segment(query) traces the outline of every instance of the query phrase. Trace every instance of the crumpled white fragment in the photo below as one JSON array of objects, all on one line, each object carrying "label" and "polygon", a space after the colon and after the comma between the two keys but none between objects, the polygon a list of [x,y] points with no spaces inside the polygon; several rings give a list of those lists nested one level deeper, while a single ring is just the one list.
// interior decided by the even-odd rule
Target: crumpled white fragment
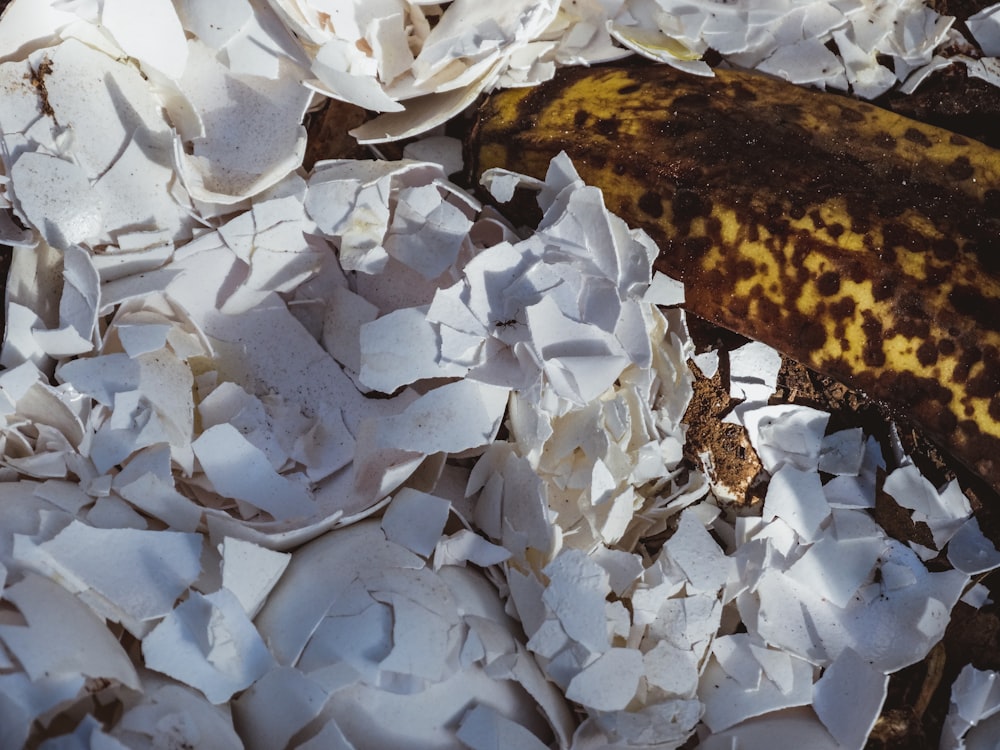
[{"label": "crumpled white fragment", "polygon": [[[426,747],[453,747],[456,727],[468,738],[490,731],[488,726],[477,727],[478,718],[461,719],[478,706],[496,712],[545,744],[555,735],[560,745],[568,745],[573,720],[561,695],[544,678],[519,639],[516,626],[505,613],[495,590],[478,571],[444,564],[435,571],[414,553],[388,539],[377,521],[368,520],[334,531],[295,552],[290,566],[256,620],[279,665],[233,704],[236,719],[253,747],[271,747],[270,740],[296,735],[307,739],[336,725],[347,740],[357,747],[419,742]],[[414,496],[396,507],[394,514],[419,520],[425,508],[437,508],[436,498]],[[310,697],[311,709],[297,700],[290,706],[279,696],[293,691]]]},{"label": "crumpled white fragment", "polygon": [[[958,571],[929,572],[911,549],[888,537],[863,511],[839,510],[805,543],[797,542],[771,552],[772,564],[754,571],[745,583],[750,587],[738,596],[738,607],[747,629],[765,642],[818,665],[827,665],[848,647],[884,672],[891,672],[920,660],[943,635],[952,608],[968,583],[968,576]],[[830,577],[830,559],[852,562],[836,564],[837,576]]]},{"label": "crumpled white fragment", "polygon": [[644,564],[636,554],[588,555],[577,549],[563,549],[542,571],[544,583],[508,567],[511,601],[529,635],[528,648],[535,653],[548,677],[566,690],[567,695],[588,708],[588,717],[576,734],[583,746],[679,746],[692,734],[704,710],[698,692],[699,676],[707,663],[706,655],[720,626],[722,611],[721,592],[736,568],[705,529],[697,510],[683,511],[677,529],[654,561]]},{"label": "crumpled white fragment", "polygon": [[[65,475],[67,459],[86,465],[95,477],[121,466],[121,476],[108,484],[113,495],[103,505],[123,499],[184,531],[194,530],[204,512],[215,535],[270,534],[271,544],[290,544],[316,534],[350,516],[371,511],[420,464],[428,453],[467,450],[487,443],[497,431],[508,390],[488,383],[456,382],[423,395],[405,388],[394,399],[367,399],[316,338],[322,338],[348,367],[362,368],[358,326],[328,337],[312,321],[317,317],[337,327],[341,319],[329,317],[345,305],[323,312],[330,288],[347,300],[358,298],[306,209],[312,206],[337,243],[343,239],[309,196],[308,186],[297,178],[170,256],[161,268],[138,276],[115,276],[100,284],[91,272],[88,284],[65,285],[63,315],[68,327],[93,336],[94,310],[113,314],[95,357],[61,361],[58,371],[79,410],[39,458],[27,455],[30,443],[12,454],[25,470],[48,476]],[[411,163],[387,172],[409,180],[409,195],[428,189],[438,198],[421,207],[446,212],[458,253],[470,252],[469,230],[476,203],[446,182],[439,166]],[[41,253],[13,277],[20,288],[49,256]],[[384,203],[387,221],[399,204],[388,189],[373,196]],[[26,381],[12,392],[44,393],[49,386]],[[275,293],[297,294],[299,318]],[[392,247],[397,232],[391,220],[378,241]],[[431,418],[438,420],[439,438],[434,444],[426,439]],[[158,459],[166,445],[178,475]],[[442,402],[462,419],[442,419]],[[271,346],[269,336],[282,331],[282,349]],[[346,215],[347,222],[361,222],[361,208]],[[425,279],[423,287],[429,300],[436,286]],[[480,421],[467,418],[485,404]],[[468,428],[464,436],[453,431],[454,423]],[[68,250],[67,259],[88,256]],[[330,181],[316,182],[319,195]],[[24,378],[38,379],[26,368]],[[304,363],[290,370],[288,361]]]},{"label": "crumpled white fragment", "polygon": [[[618,16],[649,53],[697,57],[710,46],[743,63],[868,95],[891,83],[877,57],[889,55],[900,77],[924,60],[948,22],[910,2],[887,8],[872,24],[863,4],[787,3],[751,10],[714,3],[650,15],[640,3],[516,4],[525,14],[498,19],[495,9],[458,1],[441,7],[376,1],[323,18],[317,4],[273,2],[306,42],[293,42],[262,3],[221,3],[154,3],[166,33],[154,40],[124,2],[64,2],[65,15],[42,5],[37,26],[15,0],[10,12],[27,33],[0,38],[2,50],[42,48],[144,72],[153,99],[197,154],[176,148],[193,203],[167,164],[145,202],[103,204],[88,190],[64,132],[44,141],[46,118],[8,134],[7,198],[29,197],[23,215],[43,236],[32,271],[15,275],[2,389],[4,479],[27,475],[49,481],[6,483],[0,548],[7,556],[17,534],[23,563],[65,564],[73,535],[138,537],[164,525],[187,540],[208,529],[205,556],[225,561],[185,594],[180,605],[153,608],[164,618],[142,646],[149,662],[219,701],[246,687],[236,704],[237,728],[260,746],[347,746],[347,736],[370,737],[369,717],[349,710],[358,699],[385,714],[422,690],[430,705],[457,665],[482,694],[506,701],[494,678],[517,680],[526,717],[540,701],[552,727],[481,703],[451,720],[471,748],[544,738],[566,746],[573,722],[547,676],[592,710],[576,737],[579,746],[683,743],[705,709],[697,684],[715,665],[759,707],[769,695],[788,706],[797,669],[804,692],[842,694],[839,672],[859,647],[853,640],[832,655],[803,654],[805,631],[782,633],[772,564],[823,624],[831,611],[896,598],[919,614],[912,622],[884,612],[865,627],[902,631],[908,660],[934,641],[966,576],[931,577],[908,550],[890,545],[862,512],[879,462],[871,443],[827,440],[808,413],[753,424],[779,482],[799,473],[769,505],[767,516],[730,529],[709,503],[682,510],[705,493],[703,478],[680,471],[690,349],[682,315],[648,306],[677,299],[650,288],[648,241],[612,218],[563,161],[539,187],[546,217],[534,238],[519,238],[428,164],[327,163],[310,182],[284,175],[298,164],[301,113],[312,94],[298,86],[295,58],[312,65],[316,89],[398,110],[371,127],[370,136],[416,131],[446,117],[488,86],[529,84],[552,74],[553,64],[616,57],[605,20]],[[294,655],[276,667],[250,621],[289,559],[233,536],[286,547],[376,510],[392,493],[395,499],[358,549],[347,529],[319,540],[354,556],[332,586],[294,567],[274,597],[293,602],[271,647]],[[125,700],[125,715],[145,743],[155,722],[169,737],[195,745],[198,730],[230,742],[228,709],[211,707],[190,689],[143,680],[146,697]],[[464,530],[439,540],[451,494],[434,495],[447,452],[481,457],[468,488],[479,491],[471,518],[500,546]],[[984,569],[995,556],[971,522],[944,513],[949,558],[963,574]],[[505,562],[512,601],[546,674],[510,631],[495,594],[464,562]],[[148,168],[139,132],[118,137],[103,187],[127,195],[133,168]],[[16,670],[3,684],[40,702],[18,714],[24,722],[77,695],[79,677],[32,692]],[[381,334],[405,318],[423,369],[406,373],[402,356],[371,380],[376,358],[393,354]],[[128,223],[132,206],[149,204],[177,212],[182,230]],[[440,417],[443,400],[456,408],[487,406],[459,441]],[[640,538],[677,527],[657,557],[633,555]],[[243,159],[226,130],[270,130]],[[99,559],[72,566],[68,574],[107,588]],[[839,738],[844,705],[827,696],[820,717]],[[16,81],[28,120],[39,113],[38,91]],[[507,442],[484,448],[496,433],[511,388]],[[741,613],[752,626],[744,639],[719,633]],[[94,743],[107,737],[90,718],[73,739]],[[417,703],[398,714],[411,725],[428,720],[429,708]],[[874,695],[886,668],[859,661]],[[179,76],[205,83],[189,97],[166,82]],[[249,117],[264,90],[284,104]],[[57,93],[62,68],[35,67]],[[743,547],[727,558],[708,530]],[[497,174],[496,194],[528,180]],[[776,725],[802,717],[788,708],[770,716]],[[66,281],[62,296],[48,294],[52,274]],[[366,399],[357,385],[391,394],[392,398]],[[830,736],[813,715],[817,748]],[[46,375],[56,360],[62,384],[53,388]],[[434,442],[418,429],[437,416]],[[122,228],[100,245],[111,216]],[[61,183],[47,182],[43,168],[61,169]],[[239,467],[221,467],[221,445]],[[821,486],[815,469],[837,476]]]},{"label": "crumpled white fragment", "polygon": [[393,0],[339,7],[333,15],[323,3],[309,1],[273,0],[272,5],[298,39],[310,60],[313,79],[307,83],[323,93],[384,114],[354,132],[363,143],[397,139],[425,131],[457,114],[485,89],[493,87],[507,70],[522,84],[535,83],[552,74],[552,65],[538,64],[537,58],[546,52],[550,58],[555,44],[528,46],[540,37],[555,19],[560,6],[556,0],[518,0],[499,7],[483,5],[475,0],[458,0],[442,6],[409,3]]},{"label": "crumpled white fragment", "polygon": [[911,510],[913,520],[917,522],[925,522],[931,531],[935,545],[940,551],[972,514],[972,510],[968,500],[956,481],[951,482],[939,492],[919,471],[912,463],[905,463],[887,476],[884,486],[885,491],[895,499],[898,504]]},{"label": "crumpled white fragment", "polygon": [[23,620],[20,624],[7,618],[0,625],[0,640],[15,662],[6,664],[4,674],[0,675],[0,695],[3,705],[5,745],[23,746],[34,720],[85,697],[87,681],[105,679],[135,690],[141,687],[139,676],[123,647],[101,620],[73,595],[48,578],[29,572],[17,582],[3,589],[3,599],[16,607]]},{"label": "crumpled white fragment", "polygon": [[967,18],[965,24],[979,45],[984,55],[991,57],[1000,57],[1000,5],[992,5],[982,9]]},{"label": "crumpled white fragment", "polygon": [[797,404],[781,404],[770,406],[762,406],[758,404],[743,404],[736,409],[739,419],[747,429],[750,441],[766,470],[774,473],[787,466],[793,467],[802,471],[813,472],[817,470],[829,413]]},{"label": "crumpled white fragment", "polygon": [[58,45],[33,52],[28,58],[0,64],[5,94],[0,123],[3,134],[3,157],[16,213],[27,226],[35,228],[48,243],[61,249],[81,243],[91,249],[116,244],[121,233],[159,229],[175,240],[190,236],[193,226],[189,202],[177,183],[172,161],[172,131],[154,87],[133,67],[72,37]]},{"label": "crumpled white fragment", "polygon": [[[48,206],[59,222],[33,224],[52,245],[83,242],[89,247],[119,244],[119,235],[144,230],[167,230],[174,239],[188,239],[199,224],[197,213],[210,218],[254,194],[274,185],[300,165],[306,136],[300,121],[314,94],[301,85],[303,56],[280,21],[264,6],[230,8],[232,27],[207,36],[220,46],[210,47],[198,36],[213,25],[199,10],[160,0],[138,12],[131,3],[115,0],[106,4],[70,4],[71,12],[38,17],[33,25],[15,11],[9,21],[37,37],[28,56],[11,42],[0,49],[5,58],[21,61],[4,63],[7,78],[20,70],[26,78],[9,87],[18,103],[1,119],[8,173],[26,152],[32,154],[16,171],[22,175],[22,198],[15,201],[21,213],[37,221]],[[58,167],[64,178],[46,190],[45,176]]]},{"label": "crumpled white fragment", "polygon": [[[699,474],[682,481],[676,470],[681,458],[681,420],[691,393],[691,375],[686,362],[692,348],[682,316],[674,310],[662,313],[643,298],[650,281],[651,245],[644,235],[628,231],[578,179],[564,156],[555,159],[538,198],[546,215],[535,236],[513,246],[504,243],[488,249],[467,264],[465,282],[437,293],[427,315],[438,322],[443,342],[464,333],[467,350],[491,354],[466,377],[492,381],[505,377],[520,385],[509,402],[509,425],[513,454],[498,448],[486,454],[473,474],[469,490],[482,489],[475,521],[517,555],[532,546],[548,558],[564,543],[588,552],[604,544],[624,544],[655,527],[696,497],[704,482]],[[552,540],[546,530],[550,514],[561,534]]]},{"label": "crumpled white fragment", "polygon": [[201,691],[210,702],[218,704],[228,701],[234,693],[249,686],[274,666],[273,658],[235,594],[224,588],[206,595],[191,590],[187,599],[176,607],[142,640],[142,651],[145,664],[150,668],[170,676]]},{"label": "crumpled white fragment", "polygon": [[979,670],[967,663],[952,685],[949,711],[945,721],[940,744],[941,750],[983,750],[995,741],[997,729],[1000,725],[1000,685],[997,672],[990,670]]},{"label": "crumpled white fragment", "polygon": [[0,443],[4,447],[2,464],[26,476],[41,478],[65,477],[70,470],[80,470],[82,477],[91,474],[79,459],[78,449],[85,443],[86,425],[91,405],[71,388],[53,387],[43,373],[30,361],[0,373],[0,404],[5,418],[0,427]]},{"label": "crumpled white fragment", "polygon": [[152,531],[123,528],[99,529],[74,521],[53,538],[37,546],[25,538],[15,540],[14,559],[60,581],[89,605],[94,611],[111,620],[119,622],[135,636],[140,637],[149,631],[150,624],[170,612],[176,600],[199,575],[202,539],[200,535],[165,531]]},{"label": "crumpled white fragment", "polygon": [[145,747],[171,741],[179,746],[197,746],[206,750],[242,750],[244,745],[233,726],[228,706],[213,706],[194,690],[148,671],[143,674],[143,694],[139,700],[129,705],[109,734],[120,741],[127,747]]},{"label": "crumpled white fragment", "polygon": [[655,4],[636,0],[626,0],[620,13],[607,21],[613,37],[627,47],[644,56],[695,74],[711,75],[711,70],[701,58],[710,49],[737,67],[758,69],[794,83],[848,90],[864,98],[876,98],[906,78],[912,70],[931,61],[932,54],[946,39],[953,19],[936,13],[919,0],[884,3],[861,1],[847,3],[782,0],[764,5],[712,2],[693,4],[675,0],[661,0]]}]

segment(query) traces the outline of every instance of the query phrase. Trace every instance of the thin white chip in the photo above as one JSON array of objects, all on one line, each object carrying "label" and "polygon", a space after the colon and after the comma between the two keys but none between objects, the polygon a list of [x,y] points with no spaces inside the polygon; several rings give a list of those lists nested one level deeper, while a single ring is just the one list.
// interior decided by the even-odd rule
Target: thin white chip
[{"label": "thin white chip", "polygon": [[428,557],[433,550],[441,536],[450,513],[451,503],[445,499],[409,488],[403,488],[394,497],[386,509],[381,522],[381,526],[388,540],[404,547],[424,557]]},{"label": "thin white chip", "polygon": [[851,649],[845,649],[824,672],[815,685],[813,701],[813,706],[820,719],[836,740],[847,750],[862,750],[880,713],[888,691],[889,676],[873,666]]},{"label": "thin white chip", "polygon": [[603,711],[623,710],[634,697],[643,669],[643,656],[637,649],[611,648],[601,655],[593,662],[572,678],[566,690],[566,697],[594,710]]},{"label": "thin white chip", "polygon": [[315,506],[311,494],[303,484],[276,473],[263,452],[248,442],[236,428],[228,424],[220,424],[209,428],[192,443],[192,448],[212,486],[220,495],[238,500],[266,512],[278,520],[307,518],[315,512]]},{"label": "thin white chip", "polygon": [[235,595],[224,588],[206,596],[194,591],[166,617],[143,639],[142,652],[147,666],[168,675],[201,691],[210,702],[217,704],[227,702],[234,693],[249,686],[274,666],[274,659]]}]

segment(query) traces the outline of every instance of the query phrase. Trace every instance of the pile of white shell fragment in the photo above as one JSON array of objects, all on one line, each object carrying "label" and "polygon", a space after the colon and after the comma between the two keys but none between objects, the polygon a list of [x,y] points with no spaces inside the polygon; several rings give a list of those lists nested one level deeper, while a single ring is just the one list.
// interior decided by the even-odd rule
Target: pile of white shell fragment
[{"label": "pile of white shell fragment", "polygon": [[[544,182],[497,170],[483,180],[502,205],[518,189],[536,194],[542,220],[522,232],[447,178],[462,167],[458,144],[433,132],[487,89],[543,81],[557,66],[615,59],[636,50],[694,72],[709,45],[743,65],[873,96],[943,64],[934,51],[957,40],[949,20],[915,3],[746,3],[516,1],[511,3],[283,0],[13,0],[0,20],[0,243],[12,248],[0,382],[0,748],[82,748],[677,748],[696,736],[702,748],[861,748],[882,709],[890,674],[922,660],[942,637],[956,602],[981,608],[989,593],[976,579],[1000,563],[957,484],[934,488],[905,456],[895,456],[883,489],[931,530],[934,548],[894,541],[873,520],[877,473],[887,465],[877,444],[857,430],[828,433],[828,414],[797,405],[769,406],[779,358],[757,343],[731,358],[735,412],[771,478],[760,516],[726,512],[725,490],[682,460],[694,349],[685,324],[682,285],[650,270],[655,244],[605,209],[599,190],[582,183],[567,157],[554,159]],[[330,95],[382,113],[357,132],[367,142],[431,132],[399,161],[325,161],[303,171],[304,114]],[[1000,719],[998,674],[967,668],[955,684],[942,747],[985,748]],[[1000,13],[984,11],[967,27],[1000,54]],[[993,58],[975,58],[988,81]],[[667,538],[654,554],[641,540]]]}]

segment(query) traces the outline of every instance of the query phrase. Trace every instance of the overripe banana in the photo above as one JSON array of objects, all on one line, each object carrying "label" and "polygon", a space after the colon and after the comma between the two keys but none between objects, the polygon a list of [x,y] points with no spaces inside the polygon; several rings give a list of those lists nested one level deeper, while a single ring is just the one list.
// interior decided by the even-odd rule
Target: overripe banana
[{"label": "overripe banana", "polygon": [[655,267],[684,281],[688,311],[760,341],[887,404],[917,425],[1000,491],[1000,153],[980,143],[843,96],[814,92],[754,73],[718,70],[713,78],[693,77],[664,66],[564,69],[548,84],[493,94],[481,108],[466,148],[472,175],[496,166],[543,177],[550,158],[565,149],[586,181],[603,189],[608,208],[651,234],[661,249]]}]

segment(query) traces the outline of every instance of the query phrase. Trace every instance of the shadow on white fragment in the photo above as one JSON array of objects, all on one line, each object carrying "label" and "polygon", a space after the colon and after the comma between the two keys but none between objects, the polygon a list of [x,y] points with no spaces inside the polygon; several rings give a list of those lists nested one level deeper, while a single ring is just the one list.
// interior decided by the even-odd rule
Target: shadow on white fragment
[{"label": "shadow on white fragment", "polygon": [[197,129],[183,121],[178,124],[179,132],[174,141],[174,158],[188,192],[199,201],[231,205],[273,186],[301,165],[305,149],[306,132],[300,123],[313,94],[299,84],[297,67],[288,60],[280,60],[283,76],[273,79],[235,73],[217,60],[210,49],[199,41],[188,41],[188,63],[178,83],[179,90],[197,118]]},{"label": "shadow on white fragment", "polygon": [[172,2],[168,0],[149,0],[140,6],[127,0],[104,0],[101,15],[101,23],[114,38],[128,56],[138,59],[141,63],[173,80],[180,80],[187,62],[187,47],[184,32]]},{"label": "shadow on white fragment", "polygon": [[1000,8],[996,5],[991,5],[980,10],[966,19],[966,26],[980,46],[984,55],[991,57],[1000,57]]},{"label": "shadow on white fragment", "polygon": [[258,511],[264,511],[277,521],[305,520],[315,515],[315,506],[307,486],[303,483],[283,476],[274,471],[263,452],[246,440],[236,428],[228,424],[219,424],[207,429],[191,445],[199,464],[216,492],[250,506],[250,510],[241,512],[246,518]]},{"label": "shadow on white fragment", "polygon": [[813,685],[814,667],[807,662],[795,657],[789,657],[791,680],[789,685],[781,687],[768,677],[762,676],[759,684],[748,687],[727,672],[724,666],[713,656],[701,675],[698,695],[705,705],[703,720],[706,726],[715,733],[728,729],[749,719],[781,709],[800,706],[807,706],[813,701]]},{"label": "shadow on white fragment", "polygon": [[505,411],[509,392],[507,388],[463,379],[445,384],[419,397],[400,414],[383,418],[378,427],[378,446],[428,454],[442,452],[458,452],[487,444],[495,438]]},{"label": "shadow on white fragment", "polygon": [[[188,237],[193,224],[183,191],[176,188],[170,149],[171,131],[155,87],[134,68],[115,59],[116,50],[110,42],[106,53],[71,37],[56,46],[36,51],[27,60],[0,64],[0,75],[11,95],[5,98],[4,114],[0,117],[7,170],[12,178],[17,211],[51,244],[61,249],[78,242],[93,250],[96,245],[114,244],[119,235],[140,230],[160,229],[173,239]],[[45,99],[40,101],[32,81],[44,86]]]},{"label": "shadow on white fragment", "polygon": [[191,590],[187,599],[177,606],[143,639],[142,651],[146,666],[200,690],[211,703],[220,704],[229,700],[234,693],[249,686],[274,666],[274,660],[241,604],[233,593],[224,588],[206,596]]},{"label": "shadow on white fragment", "polygon": [[819,476],[815,471],[804,471],[789,464],[781,467],[771,478],[766,493],[762,518],[766,522],[778,517],[794,529],[799,538],[804,542],[814,541],[820,533],[820,527],[829,516],[831,509],[824,496]]},{"label": "shadow on white fragment", "polygon": [[171,611],[177,599],[197,577],[201,569],[202,536],[195,534],[166,531],[148,531],[124,528],[98,529],[75,520],[54,537],[36,546],[25,537],[15,541],[14,557],[20,562],[62,581],[96,612],[113,621],[119,622],[135,636],[142,637],[148,632],[153,622]]},{"label": "shadow on white fragment", "polygon": [[947,551],[948,559],[955,569],[972,576],[991,570],[1000,566],[1000,553],[991,540],[984,535],[975,516],[971,516],[955,533],[949,541]]},{"label": "shadow on white fragment", "polygon": [[472,750],[494,750],[498,748],[518,748],[522,750],[544,750],[547,746],[521,725],[512,721],[491,708],[480,704],[473,708],[463,718],[455,737]]},{"label": "shadow on white fragment", "polygon": [[908,462],[893,471],[885,480],[884,489],[900,505],[913,511],[912,515],[913,521],[924,521],[930,528],[935,545],[939,551],[963,525],[972,514],[972,509],[967,498],[956,481],[951,481],[938,491],[930,481],[923,476],[915,465]]},{"label": "shadow on white fragment", "polygon": [[19,211],[29,224],[37,228],[48,244],[63,249],[73,244],[95,242],[105,228],[99,200],[91,188],[87,175],[76,164],[58,157],[36,152],[28,152],[19,157],[10,170],[11,178],[16,184],[16,200]]},{"label": "shadow on white fragment", "polygon": [[270,592],[280,579],[291,559],[291,554],[278,552],[261,547],[251,542],[227,537],[222,544],[222,586],[234,594],[249,617],[253,619],[259,611]]},{"label": "shadow on white fragment", "polygon": [[[278,667],[268,672],[237,698],[233,702],[234,723],[246,742],[247,750],[268,750],[272,748],[287,747],[293,736],[317,716],[329,698],[329,690],[297,669],[290,667]],[[331,744],[333,748],[341,747],[350,748],[349,744]],[[329,726],[336,728],[336,722],[329,722]],[[338,729],[336,734],[343,739]]]},{"label": "shadow on white fragment", "polygon": [[16,662],[5,664],[4,674],[0,676],[0,702],[3,712],[3,734],[5,747],[22,747],[34,721],[52,710],[67,706],[86,695],[85,684],[90,680],[106,680],[136,690],[141,688],[139,677],[130,659],[119,642],[98,617],[74,595],[47,578],[28,572],[16,583],[4,589],[2,597],[20,612],[24,624],[11,624],[7,617],[0,627],[0,641]]},{"label": "shadow on white fragment", "polygon": [[814,686],[813,707],[823,724],[845,750],[862,750],[865,746],[870,732],[878,718],[887,694],[889,677],[850,649],[845,649],[824,672]]},{"label": "shadow on white fragment", "polygon": [[442,498],[405,487],[396,493],[384,512],[381,522],[381,527],[388,541],[398,544],[423,557],[429,557],[440,539],[451,510],[450,502]]},{"label": "shadow on white fragment", "polygon": [[797,748],[808,748],[812,750],[842,750],[841,746],[828,732],[812,710],[806,707],[799,707],[779,711],[749,720],[723,732],[708,734],[698,746],[702,750],[773,750],[778,747]]},{"label": "shadow on white fragment", "polygon": [[952,685],[949,711],[943,728],[940,746],[941,750],[987,750],[993,747],[1000,727],[1000,683],[997,672],[990,670],[979,670],[967,663]]},{"label": "shadow on white fragment", "polygon": [[[456,746],[456,732],[469,711],[480,705],[496,716],[488,723],[500,732],[526,732],[544,745],[557,736],[559,745],[567,746],[573,723],[562,695],[542,676],[530,655],[519,644],[519,626],[505,614],[498,593],[479,571],[444,564],[434,572],[418,555],[387,539],[378,521],[368,520],[326,534],[297,551],[284,575],[257,618],[257,625],[280,665],[234,703],[236,723],[249,736],[286,740],[296,734],[304,742],[328,735],[359,750],[404,745],[447,749]],[[490,730],[476,714],[466,730],[471,740]],[[283,696],[296,692],[310,700],[290,702]],[[250,748],[277,746],[252,741]]]},{"label": "shadow on white fragment", "polygon": [[765,469],[773,474],[786,465],[790,465],[804,472],[815,472],[823,445],[825,432],[830,416],[827,412],[796,404],[765,405],[754,403],[739,405],[735,412],[746,428],[752,445],[757,452]]},{"label": "shadow on white fragment", "polygon": [[[968,583],[969,577],[958,571],[930,572],[911,549],[887,537],[879,530],[877,539],[882,545],[875,567],[842,608],[823,594],[841,598],[861,575],[874,549],[861,536],[847,547],[858,556],[858,567],[833,582],[821,584],[815,579],[827,573],[808,573],[814,562],[805,563],[794,575],[787,574],[779,565],[772,564],[757,572],[753,591],[744,591],[737,599],[740,613],[748,631],[773,646],[819,665],[828,665],[847,647],[883,672],[890,673],[920,660],[944,634],[952,609]],[[805,558],[798,543],[786,547],[785,558]],[[823,531],[824,539],[832,530]],[[838,511],[847,514],[859,511]]]},{"label": "shadow on white fragment", "polygon": [[760,342],[751,342],[729,352],[730,368],[730,395],[751,402],[766,402],[774,392],[781,361],[780,354],[772,348]]},{"label": "shadow on white fragment", "polygon": [[591,709],[599,711],[619,711],[625,709],[633,699],[644,671],[642,654],[637,649],[612,648],[599,655],[595,661],[573,676],[566,688],[566,697]]},{"label": "shadow on white fragment", "polygon": [[140,700],[126,709],[120,720],[110,731],[111,736],[119,740],[127,747],[156,747],[158,743],[173,742],[178,747],[197,747],[201,750],[242,750],[244,744],[233,728],[229,707],[209,704],[201,694],[185,686],[171,682],[147,670],[143,675],[144,692]]},{"label": "shadow on white fragment", "polygon": [[437,541],[434,551],[434,564],[436,568],[442,565],[463,565],[468,562],[481,567],[487,567],[500,564],[511,557],[511,552],[504,547],[491,543],[478,534],[467,529],[462,529],[455,533],[444,537]]},{"label": "shadow on white fragment", "polygon": [[26,626],[0,625],[0,638],[33,681],[47,676],[66,677],[78,674],[86,677],[114,679],[124,685],[138,689],[139,683],[135,670],[119,643],[93,613],[74,596],[54,582],[33,573],[27,573],[21,581],[4,589],[4,599],[14,605],[25,619]]}]

